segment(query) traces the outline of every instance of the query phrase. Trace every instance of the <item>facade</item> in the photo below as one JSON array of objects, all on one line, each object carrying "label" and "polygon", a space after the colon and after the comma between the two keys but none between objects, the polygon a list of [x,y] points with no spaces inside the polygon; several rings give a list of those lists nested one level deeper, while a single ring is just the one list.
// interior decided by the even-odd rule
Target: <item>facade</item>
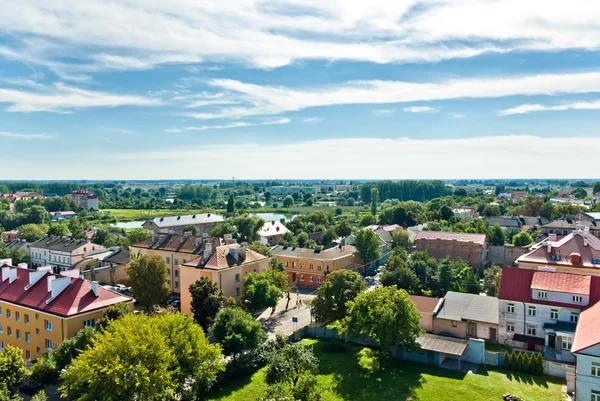
[{"label": "facade", "polygon": [[424,296],[414,295],[408,295],[408,297],[413,303],[421,315],[419,322],[420,327],[424,330],[429,333],[433,333],[433,317],[435,313],[440,305],[442,300],[439,298],[433,298]]},{"label": "facade", "polygon": [[299,286],[318,287],[326,280],[326,276],[331,272],[340,269],[348,269],[353,270],[357,261],[358,255],[355,247],[350,245],[322,249],[318,247],[314,249],[299,248],[284,246],[278,246],[272,249],[272,255],[280,260],[285,267],[290,283],[294,283]]},{"label": "facade", "polygon": [[538,270],[518,268],[505,268],[503,271],[499,295],[500,325],[499,338],[501,343],[515,347],[544,352],[545,358],[574,363],[575,358],[570,351],[572,346],[576,328],[581,312],[600,300],[600,277],[549,271],[543,267]]},{"label": "facade", "polygon": [[88,211],[98,211],[99,207],[98,196],[90,191],[83,190],[71,191],[67,196],[71,197],[79,206],[82,209]]},{"label": "facade", "polygon": [[496,343],[497,339],[499,321],[498,306],[498,298],[471,294],[448,291],[442,299],[433,316],[433,333],[450,335],[457,338],[477,338]]},{"label": "facade", "polygon": [[269,222],[265,222],[262,228],[258,233],[260,236],[260,242],[266,245],[272,246],[277,245],[284,235],[290,231],[280,222],[274,220]]},{"label": "facade", "polygon": [[431,256],[437,259],[441,259],[448,257],[455,259],[463,259],[470,263],[473,267],[480,268],[484,267],[488,262],[487,254],[488,252],[488,245],[485,234],[460,233],[428,231],[421,231],[416,236],[414,241],[417,251],[425,251]]},{"label": "facade", "polygon": [[581,313],[571,352],[576,356],[576,375],[575,396],[577,401],[600,401],[600,336],[597,335],[600,331],[600,302],[592,307]]},{"label": "facade", "polygon": [[209,213],[206,214],[201,214],[161,217],[160,217],[149,220],[143,224],[143,228],[151,230],[155,232],[172,232],[180,234],[184,234],[184,228],[187,226],[195,226],[198,235],[207,234],[209,233],[212,226],[217,223],[225,221],[222,216]]},{"label": "facade", "polygon": [[18,234],[19,236],[18,230],[12,230],[8,231],[2,232],[2,240],[5,244],[18,240]]},{"label": "facade", "polygon": [[[203,254],[208,244],[213,249],[222,244],[221,239],[209,237],[207,233],[199,236],[194,235],[172,234],[154,234],[146,240],[131,246],[130,251],[134,254],[138,252],[143,255],[156,255],[162,258],[166,263],[168,271],[168,284],[173,294],[180,294],[181,290],[180,273],[180,266],[194,259]],[[228,238],[227,241],[235,241]]]},{"label": "facade", "polygon": [[133,310],[133,299],[103,288],[96,283],[79,278],[79,271],[70,271],[62,275],[52,274],[49,267],[34,270],[5,265],[1,266],[0,298],[0,350],[10,344],[23,349],[23,357],[30,363],[74,335],[85,326],[95,326],[95,322],[102,317],[109,306],[123,302],[129,304]]},{"label": "facade", "polygon": [[51,266],[54,271],[58,273],[68,270],[75,264],[81,261],[86,253],[92,251],[105,248],[103,246],[84,240],[78,240],[69,238],[51,237],[47,236],[29,245],[29,263],[32,268],[43,266]]},{"label": "facade", "polygon": [[537,269],[541,266],[551,267],[554,271],[559,272],[592,275],[600,275],[600,239],[591,234],[587,228],[582,228],[564,237],[559,239],[556,234],[551,234],[543,241],[532,246],[530,251],[516,259],[515,263],[519,268]]},{"label": "facade", "polygon": [[188,287],[202,277],[207,277],[217,284],[226,297],[232,297],[239,301],[243,299],[244,291],[244,277],[251,272],[260,273],[270,268],[270,258],[247,248],[247,244],[239,244],[235,243],[219,246],[213,248],[208,242],[200,255],[180,266],[181,294],[181,312],[190,315],[191,311],[191,296]]},{"label": "facade", "polygon": [[51,221],[69,220],[78,215],[73,211],[58,211],[56,212],[49,212],[50,217]]},{"label": "facade", "polygon": [[600,201],[600,192],[596,192],[593,197],[594,201]]},{"label": "facade", "polygon": [[461,207],[457,208],[453,208],[452,210],[453,216],[462,220],[463,221],[469,221],[473,219],[476,215],[476,211],[474,208],[470,207]]},{"label": "facade", "polygon": [[73,266],[74,269],[80,270],[82,275],[85,279],[102,283],[118,284],[124,284],[128,281],[128,276],[125,268],[130,264],[130,252],[117,246],[110,248],[92,251],[85,254],[84,259]]},{"label": "facade", "polygon": [[583,218],[579,219],[569,218],[561,218],[544,225],[541,228],[542,234],[549,235],[554,234],[562,236],[565,236],[580,229],[587,228],[591,234],[600,239],[600,221],[593,221]]}]

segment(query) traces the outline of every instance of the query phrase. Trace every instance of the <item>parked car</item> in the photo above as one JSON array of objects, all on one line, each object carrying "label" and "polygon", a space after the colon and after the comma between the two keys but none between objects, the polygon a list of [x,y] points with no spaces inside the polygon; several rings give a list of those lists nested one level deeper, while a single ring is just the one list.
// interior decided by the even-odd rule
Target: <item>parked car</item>
[{"label": "parked car", "polygon": [[29,383],[25,383],[18,388],[21,393],[32,396],[36,394],[40,391],[44,389],[45,387],[43,384],[34,382],[27,382]]}]

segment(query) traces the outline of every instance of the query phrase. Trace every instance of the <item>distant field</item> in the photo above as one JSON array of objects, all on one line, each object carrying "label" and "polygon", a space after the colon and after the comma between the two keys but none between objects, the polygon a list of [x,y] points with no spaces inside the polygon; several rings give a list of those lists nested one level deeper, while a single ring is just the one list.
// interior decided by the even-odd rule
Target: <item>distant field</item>
[{"label": "distant field", "polygon": [[[321,394],[324,401],[418,400],[429,401],[478,401],[501,400],[504,394],[511,393],[519,396],[528,401],[559,401],[564,399],[561,393],[562,383],[558,380],[546,377],[539,377],[499,370],[487,370],[483,366],[477,374],[467,374],[439,368],[433,366],[394,360],[385,363],[381,370],[371,373],[362,369],[360,363],[369,353],[359,353],[364,347],[354,346],[348,353],[331,353],[324,350],[325,341],[305,340],[315,345],[315,354],[320,361],[317,379],[322,389]],[[206,397],[210,401],[245,401],[258,400],[266,395],[267,386],[264,380],[263,368],[250,377],[234,381],[224,383],[223,387],[214,391]]]}]

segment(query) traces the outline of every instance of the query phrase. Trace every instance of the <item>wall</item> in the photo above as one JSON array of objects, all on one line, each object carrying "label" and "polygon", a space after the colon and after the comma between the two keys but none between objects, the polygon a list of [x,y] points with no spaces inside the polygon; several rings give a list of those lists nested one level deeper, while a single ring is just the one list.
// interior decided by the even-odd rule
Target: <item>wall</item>
[{"label": "wall", "polygon": [[504,246],[504,262],[503,266],[514,266],[517,258],[529,252],[529,247],[527,246],[520,247],[508,244]]},{"label": "wall", "polygon": [[[578,354],[577,356],[576,377],[576,397],[577,401],[591,401],[591,389],[600,390],[600,377],[591,376],[591,362],[600,363],[600,358],[597,357],[599,356]],[[600,350],[600,346],[596,346],[582,351],[588,353],[589,350]],[[590,352],[591,355],[598,352]]]},{"label": "wall", "polygon": [[[97,281],[102,284],[108,284],[112,285],[117,284],[127,284],[128,276],[125,269],[129,264],[117,266],[113,268],[109,267],[95,267],[94,272],[95,280],[92,280],[92,271],[90,270],[82,271],[81,273],[86,280],[93,281]],[[111,276],[111,269],[114,269],[114,284],[111,277]]]},{"label": "wall", "polygon": [[466,348],[461,357],[461,361],[465,361],[480,364],[484,363],[485,359],[485,341],[481,339],[477,339],[471,338]]},{"label": "wall", "polygon": [[475,243],[452,240],[422,238],[415,241],[415,245],[418,251],[427,251],[429,255],[435,258],[440,259],[447,257],[447,256],[456,259],[463,259],[468,261],[473,266],[478,268],[482,267],[482,261],[484,264],[487,260],[484,250],[487,250],[487,246],[482,246]]},{"label": "wall", "polygon": [[[481,339],[489,340],[492,342],[497,342],[498,340],[498,335],[499,331],[498,329],[498,325],[479,322],[475,322],[477,325],[477,337]],[[494,338],[490,338],[490,328],[495,328],[496,330],[496,337]]]},{"label": "wall", "polygon": [[[466,338],[467,334],[467,323],[461,321],[453,321],[445,319],[435,318],[434,316],[433,321],[434,331],[433,329],[434,334],[447,333],[457,338]],[[456,322],[456,327],[451,326],[453,322]]]},{"label": "wall", "polygon": [[422,329],[428,332],[433,332],[433,315],[432,313],[420,312],[421,313],[421,317],[419,321],[419,324]]},{"label": "wall", "polygon": [[490,245],[488,248],[489,252],[488,255],[488,259],[490,263],[495,264],[501,266],[505,266],[505,246],[498,246]]}]

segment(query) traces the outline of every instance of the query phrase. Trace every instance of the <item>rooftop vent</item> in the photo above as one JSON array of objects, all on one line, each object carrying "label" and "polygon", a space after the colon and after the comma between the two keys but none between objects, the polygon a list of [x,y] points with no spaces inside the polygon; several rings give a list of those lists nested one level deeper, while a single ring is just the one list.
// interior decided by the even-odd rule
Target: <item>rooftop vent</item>
[{"label": "rooftop vent", "polygon": [[192,218],[195,219],[196,217],[195,213],[193,216],[192,214]]},{"label": "rooftop vent", "polygon": [[210,217],[212,215],[209,213],[208,212],[207,217]]},{"label": "rooftop vent", "polygon": [[177,216],[177,220],[180,220],[181,216]]},{"label": "rooftop vent", "polygon": [[159,221],[162,222],[164,221],[164,217],[161,217]]}]

